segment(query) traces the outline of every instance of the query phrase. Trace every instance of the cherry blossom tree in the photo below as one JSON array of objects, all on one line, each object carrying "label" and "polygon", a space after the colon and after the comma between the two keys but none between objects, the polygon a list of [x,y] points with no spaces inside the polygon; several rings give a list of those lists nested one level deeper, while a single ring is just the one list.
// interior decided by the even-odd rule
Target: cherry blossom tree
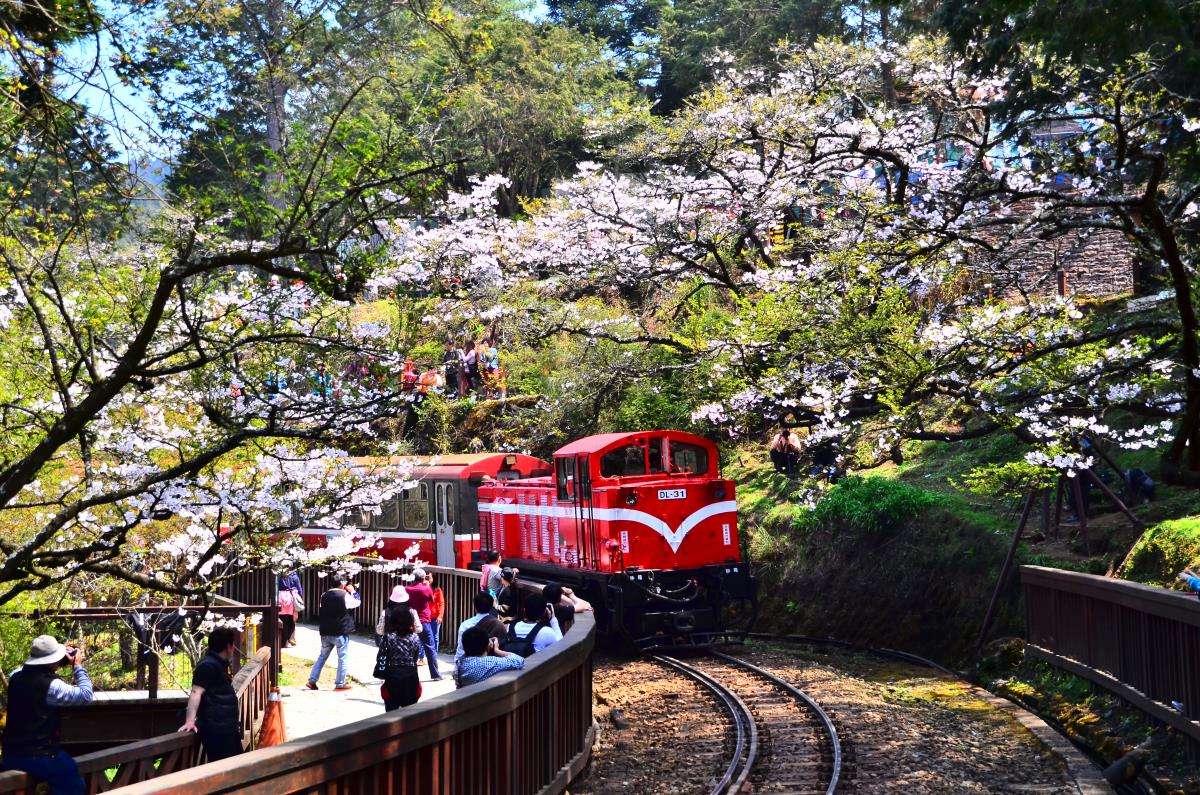
[{"label": "cherry blossom tree", "polygon": [[[1176,317],[1139,305],[1118,316],[1089,312],[1071,299],[1031,289],[1023,265],[1037,242],[1069,228],[1127,228],[1093,173],[1075,171],[1066,189],[1060,179],[1072,153],[1114,130],[1114,121],[1080,112],[1084,100],[1065,92],[1056,113],[1005,113],[1010,88],[1002,81],[969,73],[938,40],[919,39],[885,48],[826,41],[789,56],[788,69],[772,76],[733,71],[689,108],[627,147],[617,161],[643,165],[623,172],[586,162],[526,219],[498,219],[487,203],[485,182],[455,217],[433,230],[412,228],[392,240],[397,265],[376,278],[402,280],[413,263],[432,264],[465,285],[478,278],[536,279],[544,296],[563,302],[594,294],[627,308],[627,314],[595,321],[570,311],[540,312],[545,328],[633,345],[659,345],[679,353],[709,397],[694,416],[739,434],[788,416],[808,428],[807,444],[834,447],[869,464],[897,454],[901,439],[962,440],[1008,429],[1034,446],[1029,461],[1073,473],[1091,462],[1079,446],[1084,434],[1128,447],[1157,446],[1170,438],[1186,408],[1178,387],[1192,378]],[[1037,141],[1047,124],[1066,115],[1076,119],[1075,139],[1051,158]],[[1140,129],[1189,124],[1177,112],[1158,106]],[[1089,108],[1112,108],[1113,97],[1092,95]],[[704,315],[703,335],[678,333]],[[1131,214],[1138,200],[1131,195],[1122,200]]]}]

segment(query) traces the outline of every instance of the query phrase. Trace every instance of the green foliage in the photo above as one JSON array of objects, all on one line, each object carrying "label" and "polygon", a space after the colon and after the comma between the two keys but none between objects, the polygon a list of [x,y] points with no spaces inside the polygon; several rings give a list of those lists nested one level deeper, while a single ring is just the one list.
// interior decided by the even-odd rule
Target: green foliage
[{"label": "green foliage", "polygon": [[434,453],[451,453],[451,417],[450,406],[447,400],[440,396],[430,394],[417,409],[417,436],[425,440],[426,446]]},{"label": "green foliage", "polygon": [[987,464],[973,468],[960,480],[960,485],[969,492],[986,497],[1024,497],[1033,489],[1053,488],[1059,476],[1059,471],[1031,464],[1021,460],[995,464]]},{"label": "green foliage", "polygon": [[827,492],[813,509],[801,518],[800,529],[806,531],[820,530],[833,533],[850,532],[856,535],[893,533],[925,511],[944,502],[940,495],[898,481],[877,477],[863,477],[851,476],[843,479]]},{"label": "green foliage", "polygon": [[1182,569],[1200,564],[1200,517],[1192,517],[1165,521],[1147,529],[1131,550],[1118,574],[1124,578],[1166,587],[1176,585],[1175,577]]}]

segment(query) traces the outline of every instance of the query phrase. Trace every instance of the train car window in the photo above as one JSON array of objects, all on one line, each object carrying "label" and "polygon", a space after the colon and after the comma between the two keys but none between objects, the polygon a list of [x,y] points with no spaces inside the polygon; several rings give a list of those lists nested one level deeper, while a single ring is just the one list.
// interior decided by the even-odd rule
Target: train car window
[{"label": "train car window", "polygon": [[705,474],[708,470],[708,453],[703,447],[696,445],[680,442],[671,442],[670,449],[671,472],[675,473],[690,474]]},{"label": "train car window", "polygon": [[650,439],[648,450],[649,470],[651,474],[656,474],[663,473],[667,471],[663,453],[664,444],[661,438]]},{"label": "train car window", "polygon": [[600,474],[604,477],[615,477],[639,475],[646,475],[646,461],[645,448],[638,444],[634,444],[618,448],[604,455],[601,459]]},{"label": "train car window", "polygon": [[568,500],[572,499],[572,484],[574,473],[574,459],[568,458],[559,458],[556,463],[556,477],[557,495],[559,500]]},{"label": "train car window", "polygon": [[448,483],[445,487],[445,493],[444,498],[446,519],[444,524],[452,526],[455,521],[455,487],[453,483]]},{"label": "train car window", "polygon": [[444,486],[440,483],[436,485],[435,499],[437,522],[439,527],[445,524],[444,494]]},{"label": "train car window", "polygon": [[392,498],[385,501],[382,505],[381,511],[373,516],[372,527],[377,530],[394,530],[398,529],[400,522],[400,511],[399,500],[396,498]]},{"label": "train car window", "polygon": [[428,487],[426,483],[422,482],[402,493],[403,518],[404,526],[406,530],[423,532],[428,530],[429,520]]}]

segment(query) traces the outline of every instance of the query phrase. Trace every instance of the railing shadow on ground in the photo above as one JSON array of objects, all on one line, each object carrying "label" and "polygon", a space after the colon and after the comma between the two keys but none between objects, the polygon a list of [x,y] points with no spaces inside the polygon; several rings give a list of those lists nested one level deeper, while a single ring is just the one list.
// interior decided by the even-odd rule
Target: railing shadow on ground
[{"label": "railing shadow on ground", "polygon": [[1129,581],[1036,566],[1021,566],[1021,578],[1025,599],[1028,632],[1027,655],[1086,679],[1116,695],[1148,715],[1154,721],[1171,726],[1186,737],[1193,758],[1200,758],[1200,604],[1195,596]]}]

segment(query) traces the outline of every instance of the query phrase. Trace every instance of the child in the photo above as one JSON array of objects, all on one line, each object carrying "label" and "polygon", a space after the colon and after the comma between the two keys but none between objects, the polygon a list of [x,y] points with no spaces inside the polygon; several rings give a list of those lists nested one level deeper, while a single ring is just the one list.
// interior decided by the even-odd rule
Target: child
[{"label": "child", "polygon": [[480,589],[488,592],[494,597],[498,595],[500,588],[500,576],[502,556],[498,551],[493,550],[486,553],[486,562],[482,567],[481,572]]}]

